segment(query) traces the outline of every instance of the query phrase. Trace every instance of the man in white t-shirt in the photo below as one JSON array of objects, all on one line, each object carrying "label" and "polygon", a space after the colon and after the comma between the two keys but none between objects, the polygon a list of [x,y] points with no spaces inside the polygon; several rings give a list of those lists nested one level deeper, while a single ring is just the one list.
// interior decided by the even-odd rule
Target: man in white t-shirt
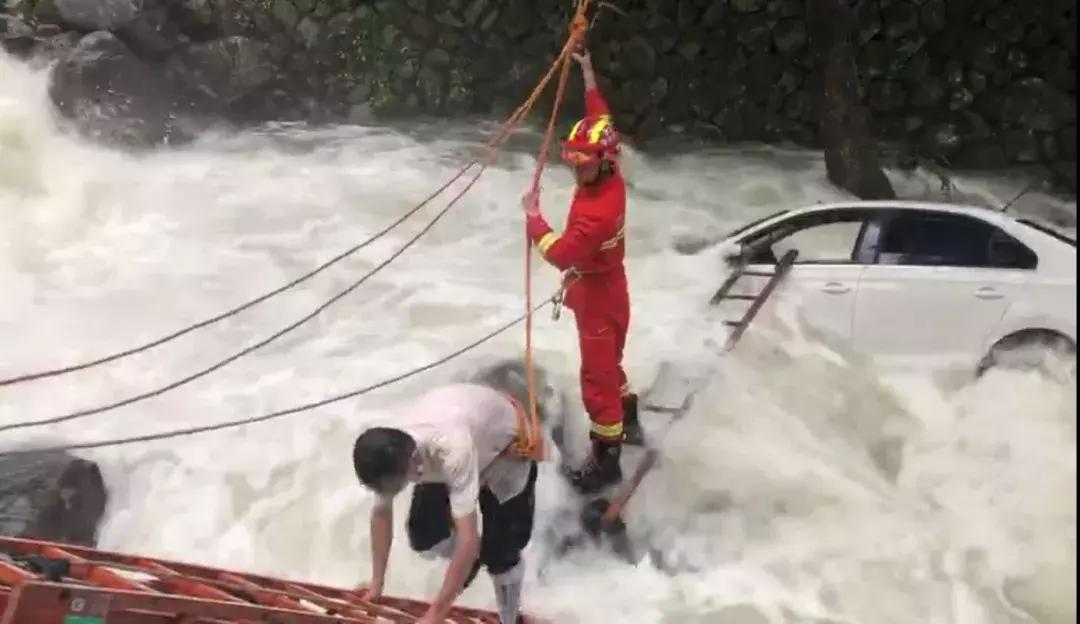
[{"label": "man in white t-shirt", "polygon": [[[470,583],[481,565],[486,566],[494,585],[502,624],[518,624],[524,564],[520,554],[531,538],[534,510],[538,435],[542,447],[542,431],[530,436],[534,427],[521,407],[527,397],[516,397],[481,384],[459,383],[433,388],[397,411],[394,417],[365,430],[356,440],[353,453],[354,468],[360,482],[379,496],[371,511],[372,575],[369,596],[381,596],[393,530],[392,500],[410,481],[415,483],[407,525],[412,550],[442,554],[453,550],[441,589],[420,623],[442,622],[459,593]],[[478,510],[482,516],[482,534],[479,527]]]}]

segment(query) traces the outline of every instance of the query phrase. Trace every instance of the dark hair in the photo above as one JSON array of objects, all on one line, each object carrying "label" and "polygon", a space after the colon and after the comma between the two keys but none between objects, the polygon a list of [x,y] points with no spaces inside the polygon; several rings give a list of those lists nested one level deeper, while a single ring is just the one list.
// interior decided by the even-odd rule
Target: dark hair
[{"label": "dark hair", "polygon": [[416,443],[409,435],[397,429],[382,427],[374,427],[363,432],[354,442],[353,457],[354,470],[359,480],[366,486],[382,494],[391,495],[397,493],[405,484],[411,458],[416,448]]}]

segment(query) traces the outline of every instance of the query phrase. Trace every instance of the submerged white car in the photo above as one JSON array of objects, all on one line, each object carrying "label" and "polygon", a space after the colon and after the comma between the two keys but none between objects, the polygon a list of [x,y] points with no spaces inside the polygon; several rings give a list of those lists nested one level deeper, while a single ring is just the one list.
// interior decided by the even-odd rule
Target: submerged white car
[{"label": "submerged white car", "polygon": [[[990,366],[1007,363],[1007,354],[1028,351],[1028,346],[1076,354],[1076,241],[1037,223],[985,208],[937,203],[897,201],[859,201],[808,206],[775,214],[747,225],[728,235],[721,244],[738,250],[732,262],[747,263],[748,272],[771,272],[785,252],[798,250],[794,263],[771,297],[794,303],[805,323],[830,340],[840,340],[853,352],[870,357],[883,370],[933,369],[959,366],[980,373]],[[759,291],[768,278],[747,276],[740,279],[741,292]]]}]

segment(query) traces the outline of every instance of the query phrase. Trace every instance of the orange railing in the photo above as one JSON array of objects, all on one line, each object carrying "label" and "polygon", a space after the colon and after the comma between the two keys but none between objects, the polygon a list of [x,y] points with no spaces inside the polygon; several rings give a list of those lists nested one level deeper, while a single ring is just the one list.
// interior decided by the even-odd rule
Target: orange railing
[{"label": "orange railing", "polygon": [[[370,601],[354,591],[209,567],[48,542],[0,537],[0,624],[138,624],[216,622],[220,623],[271,622],[278,624],[371,624],[386,622],[405,624],[415,622],[429,606],[423,601],[389,596]],[[488,611],[455,607],[445,622],[456,624],[498,624],[498,615]]]}]

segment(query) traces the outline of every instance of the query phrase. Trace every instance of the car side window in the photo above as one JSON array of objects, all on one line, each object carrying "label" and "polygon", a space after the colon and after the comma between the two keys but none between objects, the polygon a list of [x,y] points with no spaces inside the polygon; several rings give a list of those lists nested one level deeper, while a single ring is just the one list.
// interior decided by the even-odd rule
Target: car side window
[{"label": "car side window", "polygon": [[889,221],[879,246],[878,264],[918,266],[943,266],[983,268],[1032,269],[1038,264],[1034,252],[999,228],[985,221],[958,214],[913,212],[904,211]]},{"label": "car side window", "polygon": [[1037,268],[1038,258],[1034,251],[999,228],[994,227],[989,243],[988,258],[988,266],[995,268],[1030,270]]},{"label": "car side window", "polygon": [[745,243],[752,249],[749,262],[756,264],[773,264],[789,250],[797,250],[796,264],[852,264],[856,245],[862,231],[866,216],[862,211],[845,210],[836,212],[814,213],[783,222]]},{"label": "car side window", "polygon": [[798,251],[796,263],[848,263],[852,261],[852,256],[863,222],[859,221],[838,221],[809,227],[799,230],[776,242],[772,246],[773,253],[779,258],[792,248]]}]

